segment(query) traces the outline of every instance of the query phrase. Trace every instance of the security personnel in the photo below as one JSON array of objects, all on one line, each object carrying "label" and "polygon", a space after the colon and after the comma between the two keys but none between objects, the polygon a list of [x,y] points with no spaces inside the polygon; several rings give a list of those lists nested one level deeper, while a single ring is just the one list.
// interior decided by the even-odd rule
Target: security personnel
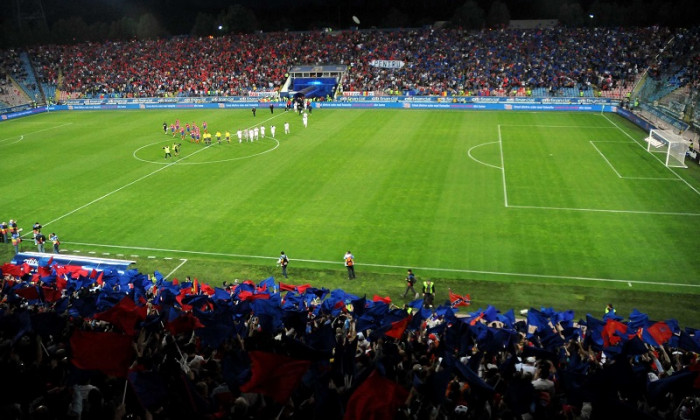
[{"label": "security personnel", "polygon": [[611,312],[612,312],[612,315],[615,315],[616,311],[612,304],[613,303],[608,303],[605,309],[605,313],[606,315]]},{"label": "security personnel", "polygon": [[435,287],[432,281],[429,279],[423,282],[423,290],[424,306],[431,307],[433,306],[435,291]]},{"label": "security personnel", "polygon": [[0,240],[3,242],[1,243],[6,243],[7,241],[8,226],[7,222],[3,222],[1,223],[0,224]]}]

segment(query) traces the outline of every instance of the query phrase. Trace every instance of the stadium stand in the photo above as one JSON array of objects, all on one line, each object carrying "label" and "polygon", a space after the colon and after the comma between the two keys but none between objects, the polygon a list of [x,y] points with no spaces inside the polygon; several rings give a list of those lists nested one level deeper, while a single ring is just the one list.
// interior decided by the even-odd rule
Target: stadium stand
[{"label": "stadium stand", "polygon": [[457,307],[469,305],[469,297],[450,294],[450,300],[435,308],[424,308],[420,299],[398,309],[384,298],[365,299],[337,290],[278,283],[272,277],[257,283],[247,281],[214,287],[202,283],[169,281],[156,271],[151,276],[123,266],[119,271],[90,260],[91,269],[38,255],[1,266],[0,347],[3,379],[0,383],[0,413],[3,419],[120,419],[124,418],[193,419],[350,419],[373,418],[425,419],[478,419],[530,418],[534,419],[645,418],[691,419],[698,408],[700,336],[695,328],[681,329],[676,320],[654,321],[635,309],[626,321],[610,309],[601,320],[589,315],[575,323],[574,312],[530,309],[523,319],[516,319],[513,310],[503,313],[491,306],[458,316]]},{"label": "stadium stand", "polygon": [[[327,33],[270,33],[212,38],[193,38],[181,37],[164,40],[92,43],[69,46],[42,46],[31,49],[29,53],[42,83],[57,86],[59,90],[87,97],[143,97],[220,95],[225,96],[245,95],[251,91],[277,90],[285,83],[288,70],[295,65],[348,65],[348,75],[343,79],[342,90],[407,95],[484,95],[607,96],[623,96],[633,85],[642,71],[652,64],[652,58],[672,37],[671,30],[653,27],[632,29],[571,29],[563,28],[494,30],[474,32],[444,29],[347,31]],[[373,60],[393,60],[406,62],[405,66],[395,69],[372,67]],[[63,79],[58,87],[59,74]]]}]

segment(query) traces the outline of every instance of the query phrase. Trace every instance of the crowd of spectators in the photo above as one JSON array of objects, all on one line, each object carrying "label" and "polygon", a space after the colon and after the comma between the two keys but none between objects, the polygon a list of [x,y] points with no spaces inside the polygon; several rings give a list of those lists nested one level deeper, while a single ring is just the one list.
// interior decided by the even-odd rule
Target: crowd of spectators
[{"label": "crowd of spectators", "polygon": [[149,276],[132,269],[126,272],[87,270],[80,266],[61,266],[51,259],[38,261],[39,266],[3,264],[0,311],[0,417],[5,420],[38,419],[369,419],[601,419],[616,418],[697,419],[700,415],[700,337],[697,329],[680,329],[676,321],[655,322],[635,309],[627,322],[610,307],[601,321],[590,315],[576,324],[573,311],[529,310],[524,319],[516,319],[512,310],[502,313],[492,306],[457,316],[457,304],[466,305],[464,298],[425,308],[421,299],[398,308],[387,298],[364,299],[344,292],[275,282],[272,278],[259,282],[223,282],[219,288],[193,280],[169,281],[157,272]]},{"label": "crowd of spectators", "polygon": [[7,50],[0,50],[0,108],[7,106],[14,106],[27,103],[27,98],[12,83],[10,77],[25,78],[26,72],[20,62],[18,53],[12,49]]},{"label": "crowd of spectators", "polygon": [[[543,87],[551,94],[556,94],[560,89],[577,87],[602,91],[630,87],[636,78],[651,64],[674,34],[668,28],[569,28],[557,27],[541,29],[505,29],[474,32],[454,29],[411,29],[391,31],[287,32],[246,34],[206,38],[182,37],[145,41],[87,43],[75,45],[49,45],[33,48],[28,52],[43,83],[58,84],[61,91],[94,96],[146,97],[219,95],[224,96],[240,96],[256,90],[278,90],[285,81],[288,69],[295,65],[343,64],[349,67],[340,87],[344,91],[363,91],[420,95],[501,94],[511,95]],[[400,60],[406,64],[398,69],[377,68],[371,65],[372,60]]]}]

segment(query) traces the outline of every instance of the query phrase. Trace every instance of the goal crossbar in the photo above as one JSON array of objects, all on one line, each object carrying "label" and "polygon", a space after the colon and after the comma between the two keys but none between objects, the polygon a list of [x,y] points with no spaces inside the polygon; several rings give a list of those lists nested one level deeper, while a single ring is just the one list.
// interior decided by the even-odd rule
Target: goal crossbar
[{"label": "goal crossbar", "polygon": [[688,168],[685,164],[685,157],[689,149],[689,142],[681,136],[670,130],[665,130],[651,129],[648,137],[644,139],[647,143],[647,151],[651,153],[664,154],[664,164],[668,167],[673,167]]}]

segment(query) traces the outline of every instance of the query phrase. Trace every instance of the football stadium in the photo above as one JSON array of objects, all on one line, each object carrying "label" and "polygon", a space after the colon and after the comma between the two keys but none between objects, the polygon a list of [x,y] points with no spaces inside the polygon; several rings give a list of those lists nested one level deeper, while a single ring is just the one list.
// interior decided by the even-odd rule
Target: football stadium
[{"label": "football stadium", "polygon": [[[611,25],[587,2],[567,2],[589,12],[581,25],[560,18],[498,21],[500,7],[512,6],[514,15],[530,16],[509,2],[466,2],[441,24],[377,30],[358,10],[347,23],[295,30],[196,25],[191,34],[178,36],[146,19],[93,39],[75,38],[63,19],[47,24],[55,38],[3,36],[0,52],[0,171],[6,194],[1,213],[0,363],[8,374],[0,395],[0,419],[125,418],[315,418],[488,419],[695,418],[700,407],[700,336],[698,238],[700,231],[700,109],[698,105],[700,30],[690,25]],[[20,32],[52,9],[41,2],[17,2],[7,20]],[[217,19],[232,25],[239,16],[267,16],[261,6],[223,8]]]}]

